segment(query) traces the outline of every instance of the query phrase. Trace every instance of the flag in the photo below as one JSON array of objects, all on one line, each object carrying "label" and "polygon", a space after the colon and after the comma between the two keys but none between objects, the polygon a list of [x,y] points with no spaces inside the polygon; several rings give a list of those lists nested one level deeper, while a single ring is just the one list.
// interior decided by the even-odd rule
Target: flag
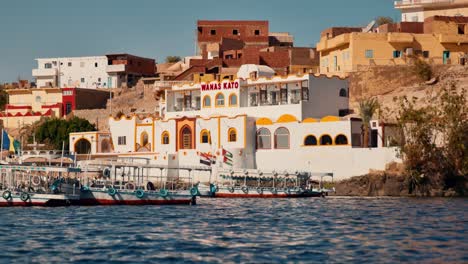
[{"label": "flag", "polygon": [[215,158],[214,156],[208,153],[200,152],[200,163],[205,165],[209,166],[216,163]]},{"label": "flag", "polygon": [[232,153],[228,151],[223,148],[222,152],[223,156],[223,162],[228,165],[231,166],[232,166],[232,161],[233,155]]},{"label": "flag", "polygon": [[2,140],[2,150],[8,150],[11,152],[18,152],[20,147],[20,145],[19,141],[16,140],[4,130],[3,129]]}]

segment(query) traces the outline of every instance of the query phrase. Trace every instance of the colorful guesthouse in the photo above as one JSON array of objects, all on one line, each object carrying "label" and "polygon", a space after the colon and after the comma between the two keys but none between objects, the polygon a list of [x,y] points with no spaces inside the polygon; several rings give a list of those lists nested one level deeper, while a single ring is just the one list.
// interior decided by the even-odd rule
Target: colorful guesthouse
[{"label": "colorful guesthouse", "polygon": [[74,133],[70,134],[70,150],[79,154],[91,153],[96,157],[113,155],[123,157],[146,157],[153,163],[175,166],[180,165],[200,165],[200,153],[208,153],[214,156],[217,161],[217,166],[224,166],[221,155],[223,148],[233,153],[233,167],[237,168],[275,170],[281,171],[288,170],[329,171],[335,173],[337,177],[345,177],[367,172],[370,168],[383,169],[387,163],[396,159],[394,148],[385,148],[391,136],[388,132],[383,138],[385,127],[373,120],[372,144],[375,148],[361,148],[362,137],[361,120],[348,117],[348,83],[347,79],[331,78],[307,74],[301,75],[277,76],[262,77],[259,73],[244,78],[207,83],[193,83],[179,84],[164,92],[158,115],[141,115],[110,117],[109,121],[110,133],[100,132]]}]

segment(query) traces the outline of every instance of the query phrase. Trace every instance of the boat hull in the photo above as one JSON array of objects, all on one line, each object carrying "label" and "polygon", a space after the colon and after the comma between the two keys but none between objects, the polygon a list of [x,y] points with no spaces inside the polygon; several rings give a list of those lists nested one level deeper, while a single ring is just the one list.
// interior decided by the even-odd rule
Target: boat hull
[{"label": "boat hull", "polygon": [[30,198],[25,201],[21,200],[21,196],[18,194],[12,194],[9,199],[0,198],[0,207],[25,206],[39,206],[52,207],[65,206],[69,206],[79,200],[80,196],[78,195],[54,194],[30,194]]},{"label": "boat hull", "polygon": [[137,197],[134,192],[117,192],[114,196],[109,195],[106,191],[100,190],[90,190],[85,192],[82,192],[80,200],[75,204],[80,205],[85,205],[89,206],[94,205],[192,205],[196,204],[196,198],[191,196],[190,194],[178,193],[170,193],[165,197],[160,196],[158,193],[147,193],[141,198]]},{"label": "boat hull", "polygon": [[223,198],[297,198],[318,197],[322,197],[326,194],[320,191],[308,190],[295,190],[287,189],[281,190],[263,189],[259,190],[256,188],[246,188],[248,189],[236,188],[232,189],[221,187],[214,193],[209,193],[209,195],[204,196],[202,192],[202,196],[206,197]]}]

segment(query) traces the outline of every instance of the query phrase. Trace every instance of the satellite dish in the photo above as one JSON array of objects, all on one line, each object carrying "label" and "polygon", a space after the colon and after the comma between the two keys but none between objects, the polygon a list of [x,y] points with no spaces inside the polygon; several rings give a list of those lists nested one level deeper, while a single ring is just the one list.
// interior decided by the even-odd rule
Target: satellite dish
[{"label": "satellite dish", "polygon": [[366,27],[362,29],[362,32],[366,33],[371,31],[375,25],[376,23],[375,19],[374,21],[373,19]]}]

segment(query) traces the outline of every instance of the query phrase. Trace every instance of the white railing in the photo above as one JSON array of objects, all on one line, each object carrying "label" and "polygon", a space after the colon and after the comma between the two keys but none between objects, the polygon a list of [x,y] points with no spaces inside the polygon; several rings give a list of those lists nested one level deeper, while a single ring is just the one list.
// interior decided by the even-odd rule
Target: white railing
[{"label": "white railing", "polygon": [[157,81],[154,83],[154,87],[155,89],[166,88],[170,88],[175,85],[181,85],[185,83],[189,83],[186,81]]},{"label": "white railing", "polygon": [[453,0],[402,0],[400,1],[395,1],[394,4],[396,6],[406,6],[411,5],[428,4],[439,4],[452,3],[455,1]]},{"label": "white railing", "polygon": [[115,72],[124,72],[126,69],[126,65],[122,64],[118,64],[114,65],[107,65],[106,70],[106,72],[110,73]]},{"label": "white railing", "polygon": [[57,69],[53,68],[49,68],[51,69],[34,69],[32,70],[32,74],[34,77],[49,76],[56,76],[57,74]]}]

